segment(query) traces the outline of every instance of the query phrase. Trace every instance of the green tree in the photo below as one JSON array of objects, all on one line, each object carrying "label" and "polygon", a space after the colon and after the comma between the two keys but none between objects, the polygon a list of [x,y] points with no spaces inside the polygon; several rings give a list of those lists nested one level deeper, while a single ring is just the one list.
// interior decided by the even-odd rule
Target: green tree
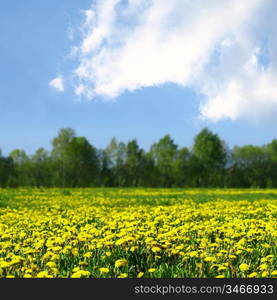
[{"label": "green tree", "polygon": [[76,137],[74,130],[70,128],[62,128],[59,132],[57,137],[53,139],[52,146],[53,144],[52,157],[55,168],[55,181],[58,186],[90,186],[98,183],[99,165],[96,150],[88,141],[85,137]]},{"label": "green tree", "polygon": [[7,187],[11,182],[12,178],[14,175],[14,164],[12,158],[8,157],[3,157],[1,153],[1,148],[0,150],[0,187]]},{"label": "green tree", "polygon": [[266,145],[265,150],[267,153],[269,157],[269,165],[267,182],[267,186],[270,187],[277,187],[277,139],[274,139],[270,144]]},{"label": "green tree", "polygon": [[14,167],[14,176],[11,180],[11,185],[24,186],[31,186],[34,184],[32,176],[30,159],[29,158],[25,151],[21,149],[14,149],[9,155],[10,159],[13,161]]},{"label": "green tree", "polygon": [[127,177],[125,165],[126,161],[126,147],[125,143],[116,141],[116,138],[113,138],[110,143],[105,150],[105,152],[107,156],[107,162],[111,171],[113,179],[113,182],[115,186],[125,186],[127,183]]},{"label": "green tree", "polygon": [[142,181],[142,179],[144,175],[144,166],[145,168],[144,159],[144,152],[139,146],[136,140],[133,140],[128,142],[126,149],[126,159],[125,163],[126,179],[126,185],[129,186],[138,186]]},{"label": "green tree", "polygon": [[233,152],[233,158],[234,166],[233,164],[234,173],[234,177],[239,180],[243,183],[245,187],[266,187],[269,173],[269,156],[264,147],[249,145],[240,147],[234,147]]},{"label": "green tree", "polygon": [[174,160],[173,161],[174,181],[174,185],[178,187],[182,187],[189,186],[190,184],[190,171],[191,173],[190,166],[190,162],[191,154],[188,148],[185,147],[178,150],[176,155],[176,159]]},{"label": "green tree", "polygon": [[52,179],[52,163],[48,153],[44,148],[39,148],[36,152],[31,158],[31,165],[33,181],[35,186],[50,186],[53,184]]},{"label": "green tree", "polygon": [[70,163],[67,170],[69,185],[75,187],[83,187],[94,186],[98,184],[99,168],[99,163],[97,155],[96,150],[88,141],[85,137],[74,137],[71,142],[70,142],[65,155],[66,159]]},{"label": "green tree", "polygon": [[218,137],[218,135],[213,133],[206,128],[205,128],[194,138],[193,153],[199,165],[198,170],[198,179],[199,185],[204,187],[213,186],[221,186],[224,182],[224,173],[225,167],[227,160],[227,151],[225,143]]},{"label": "green tree", "polygon": [[73,139],[74,137],[75,139],[76,135],[75,131],[71,128],[63,128],[58,132],[58,136],[53,139],[52,144],[53,149],[52,150],[52,156],[57,159],[63,159],[68,146]]},{"label": "green tree", "polygon": [[101,150],[98,151],[98,154],[97,154],[100,166],[99,176],[100,178],[100,185],[104,187],[112,187],[115,185],[114,182],[113,174],[110,160],[106,152],[106,151],[101,149]]},{"label": "green tree", "polygon": [[156,166],[158,175],[157,182],[158,186],[167,187],[171,187],[174,183],[174,162],[177,158],[178,148],[174,141],[170,136],[171,135],[166,135],[157,142],[152,145],[150,149],[150,152]]},{"label": "green tree", "polygon": [[59,187],[114,186],[175,187],[277,187],[277,139],[264,146],[247,145],[229,150],[224,142],[220,139],[218,135],[205,128],[195,137],[192,149],[186,147],[179,149],[169,134],[165,136],[151,146],[148,152],[144,151],[138,144],[136,140],[131,140],[126,144],[113,138],[108,146],[102,150],[98,150],[84,137],[77,137],[74,130],[70,128],[62,128],[52,142],[52,150],[50,154],[44,148],[39,148],[34,155],[28,156],[24,150],[16,149],[11,152],[8,157],[3,157],[0,150],[0,187],[10,186],[14,187],[21,186],[55,186]]},{"label": "green tree", "polygon": [[71,128],[63,128],[59,130],[57,137],[52,140],[52,148],[51,157],[53,161],[53,179],[56,186],[60,186],[64,187],[70,185],[70,176],[69,171],[71,168],[71,164],[70,157],[68,156],[70,144],[76,136],[75,131]]}]

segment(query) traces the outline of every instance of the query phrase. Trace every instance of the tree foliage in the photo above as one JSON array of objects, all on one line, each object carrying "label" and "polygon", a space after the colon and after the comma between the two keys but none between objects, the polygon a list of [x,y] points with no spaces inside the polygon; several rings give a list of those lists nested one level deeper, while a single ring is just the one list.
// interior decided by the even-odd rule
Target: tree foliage
[{"label": "tree foliage", "polygon": [[34,186],[41,187],[89,187],[96,186],[119,187],[215,187],[254,187],[258,188],[277,187],[277,140],[275,139],[269,144],[262,146],[247,145],[228,149],[225,142],[216,134],[205,128],[195,136],[194,143],[191,148],[185,147],[179,148],[170,135],[166,135],[150,147],[149,152],[142,149],[135,138],[125,143],[113,138],[105,149],[97,149],[84,137],[79,137],[72,128],[62,128],[52,142],[52,148],[50,152],[41,147],[32,155],[28,155],[23,149],[14,149],[7,158],[0,154],[0,187]]}]

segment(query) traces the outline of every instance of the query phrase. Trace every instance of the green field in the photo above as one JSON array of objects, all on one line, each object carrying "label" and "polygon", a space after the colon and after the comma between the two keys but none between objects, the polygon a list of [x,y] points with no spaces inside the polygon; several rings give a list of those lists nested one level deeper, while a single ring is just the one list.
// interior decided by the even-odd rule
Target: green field
[{"label": "green field", "polygon": [[225,277],[277,277],[277,190],[181,189],[31,189],[0,189],[0,277],[63,277],[67,278],[92,277],[124,278],[131,277],[180,277],[184,278]]}]

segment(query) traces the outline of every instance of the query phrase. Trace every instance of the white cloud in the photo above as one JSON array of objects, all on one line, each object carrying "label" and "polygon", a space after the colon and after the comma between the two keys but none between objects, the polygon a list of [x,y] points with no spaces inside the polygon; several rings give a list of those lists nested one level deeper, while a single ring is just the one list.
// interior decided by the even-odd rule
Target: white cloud
[{"label": "white cloud", "polygon": [[78,96],[82,96],[85,92],[85,86],[82,84],[78,85],[75,89],[75,95]]},{"label": "white cloud", "polygon": [[233,120],[240,118],[246,118],[250,120],[256,120],[276,114],[277,110],[277,94],[276,75],[269,69],[259,68],[258,62],[256,54],[253,55],[248,62],[241,66],[241,72],[235,76],[231,76],[225,81],[218,81],[216,84],[216,91],[211,87],[206,87],[204,92],[208,97],[207,102],[202,104],[200,111],[203,116],[211,120],[217,121],[224,118],[229,118]]},{"label": "white cloud", "polygon": [[[200,106],[200,112],[202,117],[217,121],[226,118],[234,119],[241,118],[258,118],[277,108],[277,89],[274,83],[277,79],[277,29],[274,13],[277,7],[276,0],[206,0],[104,0],[96,0],[91,8],[85,12],[85,21],[82,27],[83,37],[82,42],[77,49],[79,64],[74,72],[77,83],[75,89],[76,95],[90,98],[101,96],[112,99],[127,91],[133,91],[144,87],[157,86],[167,83],[174,83],[185,87],[189,86],[201,93],[204,99]],[[63,88],[62,82],[58,80],[55,85]]]},{"label": "white cloud", "polygon": [[65,90],[64,85],[64,81],[62,77],[57,77],[55,78],[49,82],[49,86],[50,86],[55,89],[59,92],[64,92]]}]

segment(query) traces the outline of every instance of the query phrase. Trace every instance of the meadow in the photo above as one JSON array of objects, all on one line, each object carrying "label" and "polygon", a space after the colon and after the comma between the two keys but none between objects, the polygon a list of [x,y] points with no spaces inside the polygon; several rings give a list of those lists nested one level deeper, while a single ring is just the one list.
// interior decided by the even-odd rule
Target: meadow
[{"label": "meadow", "polygon": [[0,189],[0,277],[47,278],[59,277],[68,278],[88,277],[93,278],[158,278],[165,277],[198,278],[215,277],[222,278],[255,277],[277,277],[277,190],[233,189],[100,189],[22,189]]}]

